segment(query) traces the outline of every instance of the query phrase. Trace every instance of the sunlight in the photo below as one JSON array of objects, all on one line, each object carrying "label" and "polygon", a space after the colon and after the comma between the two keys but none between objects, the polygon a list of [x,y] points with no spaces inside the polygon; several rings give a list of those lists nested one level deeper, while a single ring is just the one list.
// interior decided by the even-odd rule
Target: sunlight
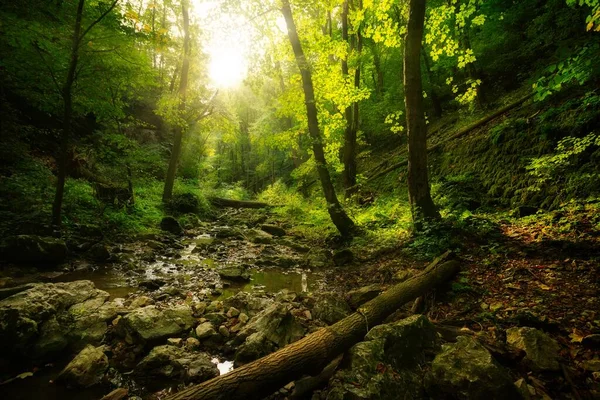
[{"label": "sunlight", "polygon": [[203,2],[196,0],[194,4],[194,13],[199,22],[205,35],[201,44],[202,49],[210,58],[208,70],[210,80],[213,86],[221,88],[234,87],[242,83],[248,72],[248,56],[251,34],[242,16],[219,12],[219,3],[214,1]]}]

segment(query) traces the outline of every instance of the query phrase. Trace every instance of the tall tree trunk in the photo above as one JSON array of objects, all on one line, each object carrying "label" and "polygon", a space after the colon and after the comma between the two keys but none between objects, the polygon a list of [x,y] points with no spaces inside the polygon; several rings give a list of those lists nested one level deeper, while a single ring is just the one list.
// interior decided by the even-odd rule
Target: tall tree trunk
[{"label": "tall tree trunk", "polygon": [[317,375],[329,362],[361,340],[371,328],[383,322],[386,318],[404,304],[424,294],[450,279],[461,269],[459,262],[454,260],[438,265],[437,259],[420,274],[389,289],[374,299],[361,306],[356,312],[332,325],[321,329],[271,354],[235,369],[233,371],[197,385],[192,386],[170,396],[165,400],[210,400],[225,399],[229,400],[262,398],[302,375]]},{"label": "tall tree trunk", "polygon": [[425,0],[410,0],[410,6],[404,56],[404,83],[406,115],[408,139],[408,185],[412,216],[415,230],[421,230],[423,219],[439,219],[439,214],[431,198],[428,177],[428,171],[426,137],[426,125],[424,116],[420,60],[421,44],[423,33],[425,10]]},{"label": "tall tree trunk", "polygon": [[[188,0],[182,0],[182,13],[184,34],[183,51],[183,58],[181,70],[181,75],[179,89],[179,105],[178,109],[181,114],[185,111],[186,103],[186,95],[190,63],[190,46],[191,44],[189,28]],[[165,183],[162,200],[166,203],[171,200],[178,162],[180,157],[183,134],[183,128],[179,125],[174,128],[174,141]]]},{"label": "tall tree trunk", "polygon": [[65,184],[67,173],[69,148],[70,140],[72,117],[72,89],[75,79],[75,75],[78,63],[79,55],[79,45],[80,41],[83,11],[85,0],[79,0],[76,15],[69,66],[66,79],[62,88],[63,106],[63,129],[61,137],[60,152],[58,159],[58,174],[57,185],[52,210],[52,225],[60,228],[62,221],[61,215]]},{"label": "tall tree trunk", "polygon": [[301,73],[306,106],[309,132],[312,140],[312,146],[317,169],[327,204],[328,211],[333,223],[343,237],[351,237],[355,230],[355,224],[348,216],[342,207],[336,195],[326,163],[321,135],[318,124],[317,111],[315,100],[311,73],[303,51],[293,18],[291,9],[288,0],[282,0],[282,8],[281,10],[286,22],[289,39],[295,55],[296,61]]},{"label": "tall tree trunk", "polygon": [[[346,127],[344,133],[344,142],[342,152],[342,161],[344,165],[344,169],[342,175],[346,198],[350,197],[357,190],[356,185],[356,175],[357,171],[356,158],[356,147],[357,135],[359,124],[359,102],[355,102],[345,109]],[[346,0],[343,5],[341,17],[342,27],[342,38],[349,45],[351,53],[353,47],[349,40],[348,31],[348,21],[349,1]],[[354,88],[360,88],[360,62],[356,68],[354,75]],[[359,54],[362,50],[362,38],[357,28],[356,46],[356,50]],[[342,73],[345,77],[349,76],[347,57],[342,60]],[[361,6],[359,1],[359,8]]]},{"label": "tall tree trunk", "polygon": [[430,97],[432,102],[433,110],[433,116],[437,118],[441,117],[443,111],[440,99],[433,80],[433,75],[431,71],[429,57],[426,50],[422,47],[422,53],[425,69],[429,83],[430,87]]}]

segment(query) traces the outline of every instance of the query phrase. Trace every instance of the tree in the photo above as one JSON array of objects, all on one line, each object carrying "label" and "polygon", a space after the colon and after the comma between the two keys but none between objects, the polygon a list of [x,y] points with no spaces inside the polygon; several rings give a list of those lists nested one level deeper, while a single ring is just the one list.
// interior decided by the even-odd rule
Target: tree
[{"label": "tree", "polygon": [[404,87],[408,142],[408,180],[409,198],[414,226],[417,231],[421,229],[423,220],[439,219],[439,214],[431,198],[428,177],[426,134],[426,123],[424,115],[420,58],[425,12],[425,0],[411,0],[410,5],[404,55]]},{"label": "tree", "polygon": [[343,237],[351,237],[355,230],[355,224],[346,213],[339,201],[336,195],[327,166],[323,146],[322,138],[319,127],[312,78],[308,63],[305,57],[299,37],[297,32],[290,5],[288,0],[283,0],[281,10],[285,20],[288,32],[288,36],[295,56],[296,62],[301,73],[302,83],[305,99],[306,110],[308,121],[308,129],[312,142],[312,146],[317,170],[327,204],[329,214],[333,223]]},{"label": "tree", "polygon": [[[190,50],[191,44],[190,35],[189,10],[187,0],[182,0],[181,5],[184,37],[183,44],[182,65],[181,69],[180,82],[178,92],[179,103],[178,108],[180,113],[184,112],[186,105],[186,96],[188,84],[188,77],[190,65]],[[174,141],[165,182],[162,199],[165,203],[171,200],[172,195],[177,166],[181,152],[183,134],[184,128],[183,124],[179,123],[174,127]]]},{"label": "tree", "polygon": [[79,0],[76,13],[68,71],[62,87],[61,94],[63,101],[63,128],[60,140],[60,153],[58,159],[58,177],[56,190],[52,210],[52,224],[57,227],[61,227],[61,214],[65,183],[67,175],[70,139],[72,127],[73,103],[73,87],[76,80],[76,74],[78,66],[80,46],[83,39],[93,27],[108,15],[114,8],[117,4],[119,0],[115,0],[104,13],[103,13],[81,33],[83,15],[85,0]]}]

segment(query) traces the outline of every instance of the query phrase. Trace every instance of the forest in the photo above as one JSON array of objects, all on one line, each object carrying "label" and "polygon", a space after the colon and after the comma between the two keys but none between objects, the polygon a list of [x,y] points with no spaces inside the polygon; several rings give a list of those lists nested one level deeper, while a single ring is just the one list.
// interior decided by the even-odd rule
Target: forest
[{"label": "forest", "polygon": [[267,399],[271,400],[450,399],[600,400],[600,0],[0,0],[0,398],[10,400],[142,400]]}]

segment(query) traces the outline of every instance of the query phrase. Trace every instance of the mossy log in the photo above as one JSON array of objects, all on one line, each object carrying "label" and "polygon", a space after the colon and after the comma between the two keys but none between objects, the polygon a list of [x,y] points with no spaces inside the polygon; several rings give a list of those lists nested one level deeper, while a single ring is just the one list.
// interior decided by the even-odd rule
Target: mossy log
[{"label": "mossy log", "polygon": [[[427,148],[427,152],[433,151],[442,146],[448,142],[463,136],[511,110],[524,102],[533,96],[533,94],[529,94],[506,106],[483,118],[460,130],[454,134],[438,143]],[[408,160],[405,156],[400,161],[373,175],[368,178],[366,182],[371,182],[376,179],[389,173],[390,172],[402,167],[407,166]]]},{"label": "mossy log", "polygon": [[213,206],[223,208],[251,208],[255,209],[271,207],[268,203],[249,201],[237,200],[215,197],[211,197],[209,200]]},{"label": "mossy log", "polygon": [[355,313],[328,327],[323,328],[273,353],[218,377],[183,390],[167,398],[167,400],[254,399],[261,398],[273,392],[289,382],[303,375],[318,375],[329,362],[363,339],[368,330],[381,323],[401,306],[452,278],[459,270],[459,261],[453,260],[440,264],[435,262],[418,275],[392,288],[360,307]]}]

